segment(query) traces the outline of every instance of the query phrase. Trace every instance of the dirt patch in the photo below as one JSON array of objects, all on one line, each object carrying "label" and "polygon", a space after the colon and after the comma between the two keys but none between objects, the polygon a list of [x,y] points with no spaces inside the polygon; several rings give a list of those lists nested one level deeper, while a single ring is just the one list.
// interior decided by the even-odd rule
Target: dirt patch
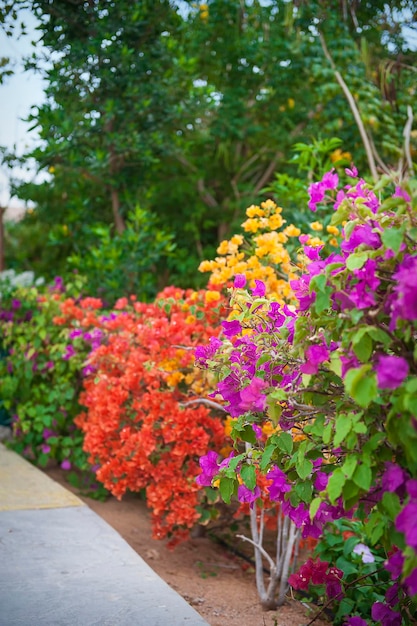
[{"label": "dirt patch", "polygon": [[[223,546],[206,537],[192,538],[178,546],[173,550],[168,549],[165,542],[152,539],[149,511],[143,501],[133,494],[129,494],[119,501],[112,497],[103,502],[79,496],[90,508],[116,530],[139,555],[149,564],[152,569],[174,589],[212,626],[306,626],[312,617],[301,603],[290,598],[284,606],[275,611],[263,611],[259,604],[253,568],[250,563],[230,552]],[[59,469],[49,469],[45,471],[50,477],[78,495],[77,490],[67,483],[65,476],[65,472]],[[329,626],[328,622],[316,620],[314,626]]]}]

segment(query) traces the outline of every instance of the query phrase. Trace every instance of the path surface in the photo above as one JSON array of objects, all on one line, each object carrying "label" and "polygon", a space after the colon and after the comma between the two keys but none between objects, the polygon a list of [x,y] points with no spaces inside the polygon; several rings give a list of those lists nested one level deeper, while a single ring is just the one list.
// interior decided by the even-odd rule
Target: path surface
[{"label": "path surface", "polygon": [[73,494],[45,475],[19,456],[0,444],[0,626],[208,626],[207,622],[155,573],[123,539],[120,535]]}]

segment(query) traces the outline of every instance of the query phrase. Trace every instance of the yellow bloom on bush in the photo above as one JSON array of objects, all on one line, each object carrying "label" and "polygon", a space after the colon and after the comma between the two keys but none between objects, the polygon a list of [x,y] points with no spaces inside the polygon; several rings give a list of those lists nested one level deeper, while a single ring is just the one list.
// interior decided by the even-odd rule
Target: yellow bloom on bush
[{"label": "yellow bloom on bush", "polygon": [[310,224],[311,229],[315,231],[319,231],[323,230],[323,226],[320,222],[316,221]]},{"label": "yellow bloom on bush", "polygon": [[284,235],[288,237],[297,237],[301,235],[301,230],[297,227],[292,224],[288,226],[287,226],[283,232]]},{"label": "yellow bloom on bush", "polygon": [[220,293],[217,291],[206,291],[205,294],[205,302],[207,303],[214,302],[220,300]]},{"label": "yellow bloom on bush", "polygon": [[339,229],[336,227],[332,225],[328,225],[326,228],[327,232],[330,234],[335,235],[339,235]]},{"label": "yellow bloom on bush", "polygon": [[259,206],[256,205],[252,205],[246,209],[246,213],[247,217],[251,218],[260,217],[264,217],[265,213],[264,212]]}]

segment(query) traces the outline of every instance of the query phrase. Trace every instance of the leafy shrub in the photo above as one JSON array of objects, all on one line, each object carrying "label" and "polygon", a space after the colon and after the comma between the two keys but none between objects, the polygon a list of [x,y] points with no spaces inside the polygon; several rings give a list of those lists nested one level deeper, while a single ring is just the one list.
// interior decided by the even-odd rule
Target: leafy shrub
[{"label": "leafy shrub", "polygon": [[[19,286],[2,292],[0,319],[4,357],[0,363],[0,396],[4,406],[12,417],[13,431],[12,447],[43,468],[52,460],[68,470],[75,469],[85,473],[83,481],[88,485],[88,477],[91,473],[86,454],[82,450],[83,434],[74,424],[74,419],[81,409],[77,399],[81,390],[83,363],[91,347],[91,342],[86,341],[77,354],[73,353],[67,330],[56,325],[54,319],[60,311],[60,304],[64,298],[65,287],[58,277],[49,288]],[[66,287],[78,291],[80,284]]]},{"label": "leafy shrub", "polygon": [[[417,379],[415,342],[417,317],[417,225],[415,183],[403,187],[386,175],[374,186],[368,184],[351,168],[347,172],[353,182],[338,190],[338,176],[333,170],[309,187],[309,207],[313,212],[324,203],[334,204],[330,226],[344,230],[340,249],[332,251],[326,246],[313,247],[303,240],[304,258],[299,261],[298,277],[290,283],[298,302],[291,308],[266,296],[267,286],[258,279],[248,293],[244,274],[236,274],[230,302],[234,312],[231,320],[223,322],[223,336],[196,350],[198,364],[218,374],[217,392],[235,421],[231,434],[233,441],[250,443],[249,449],[236,461],[201,465],[208,484],[218,484],[222,496],[239,495],[239,485],[244,484],[246,501],[256,503],[259,495],[256,468],[269,479],[268,492],[305,536],[320,537],[328,522],[354,515],[364,523],[366,545],[372,550],[383,550],[385,567],[391,576],[384,588],[384,601],[376,601],[371,608],[371,619],[387,624],[409,623],[409,616],[415,614],[417,589],[417,548],[413,522],[417,504],[417,432],[415,423]],[[367,624],[360,616],[347,616],[351,607],[341,602],[345,592],[344,572],[335,566],[322,572],[319,563],[309,565],[309,576],[325,575],[327,593],[339,607],[335,612],[352,624]],[[253,431],[267,423],[280,427],[264,442],[254,437]]]}]

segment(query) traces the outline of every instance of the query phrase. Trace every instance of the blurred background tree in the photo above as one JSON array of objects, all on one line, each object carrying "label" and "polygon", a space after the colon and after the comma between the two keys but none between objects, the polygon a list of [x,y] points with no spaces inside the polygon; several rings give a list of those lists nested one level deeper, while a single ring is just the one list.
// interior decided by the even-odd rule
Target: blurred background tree
[{"label": "blurred background tree", "polygon": [[[112,254],[122,275],[130,275],[128,287],[122,279],[117,295],[117,277],[112,274],[111,296],[124,295],[126,289],[141,290],[139,274],[149,273],[145,296],[151,297],[159,285],[172,282],[182,286],[196,286],[206,279],[195,272],[200,259],[213,256],[219,241],[235,231],[247,206],[271,194],[298,218],[303,208],[300,180],[312,179],[322,167],[349,165],[352,157],[363,175],[378,175],[386,168],[409,168],[402,151],[405,139],[413,141],[411,107],[416,94],[416,50],[412,47],[410,33],[416,22],[415,3],[408,0],[385,1],[308,0],[210,0],[204,4],[163,0],[17,0],[7,3],[9,28],[17,19],[18,9],[25,6],[38,16],[43,55],[36,47],[26,67],[42,72],[47,83],[45,104],[33,110],[30,120],[41,141],[23,160],[34,159],[39,170],[49,172],[49,182],[30,184],[16,181],[12,192],[35,203],[35,211],[8,232],[8,264],[19,270],[29,268],[46,275],[75,268],[67,259],[89,259],[88,264],[78,261],[77,270],[95,276],[91,289],[101,272],[112,272],[97,250],[118,245],[122,251]],[[157,255],[150,251],[148,261],[138,245],[137,280],[133,280],[135,247],[123,239],[127,219],[131,239],[133,215],[138,205],[150,217],[149,226],[156,236],[141,240],[158,249]],[[328,143],[328,151],[318,159],[302,146],[337,136],[341,144]],[[12,154],[3,156],[6,163],[16,162]],[[24,259],[21,251],[22,240],[27,248]],[[360,117],[361,129],[352,106]]]}]

